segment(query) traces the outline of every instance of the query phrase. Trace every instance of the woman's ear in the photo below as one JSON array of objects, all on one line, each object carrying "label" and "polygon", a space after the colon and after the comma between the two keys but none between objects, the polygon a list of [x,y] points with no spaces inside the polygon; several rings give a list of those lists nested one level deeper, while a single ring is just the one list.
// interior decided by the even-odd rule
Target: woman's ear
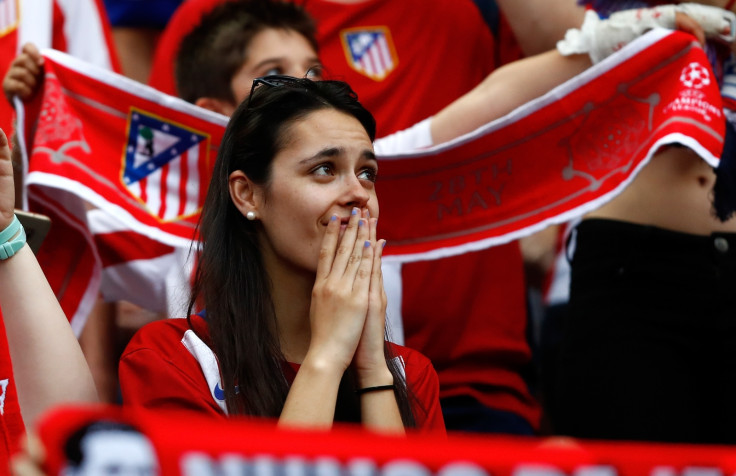
[{"label": "woman's ear", "polygon": [[228,116],[231,116],[234,111],[236,107],[228,101],[223,100],[215,98],[207,97],[202,97],[196,100],[194,104],[205,109]]},{"label": "woman's ear", "polygon": [[236,208],[245,216],[251,220],[258,216],[260,201],[260,188],[256,185],[240,170],[236,170],[230,174],[228,183],[230,196]]}]

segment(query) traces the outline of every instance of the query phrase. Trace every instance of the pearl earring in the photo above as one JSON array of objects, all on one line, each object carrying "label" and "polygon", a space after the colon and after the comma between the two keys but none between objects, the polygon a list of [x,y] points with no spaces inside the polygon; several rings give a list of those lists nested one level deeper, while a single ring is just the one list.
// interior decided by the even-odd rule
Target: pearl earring
[{"label": "pearl earring", "polygon": [[248,211],[246,214],[246,218],[250,221],[252,221],[256,219],[256,213],[252,211]]}]

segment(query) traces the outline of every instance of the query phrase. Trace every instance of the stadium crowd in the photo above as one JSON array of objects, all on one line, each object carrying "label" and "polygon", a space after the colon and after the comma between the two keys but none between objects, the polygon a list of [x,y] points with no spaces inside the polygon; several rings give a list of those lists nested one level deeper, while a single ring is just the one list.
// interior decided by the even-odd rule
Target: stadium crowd
[{"label": "stadium crowd", "polygon": [[[45,214],[49,205],[29,196],[21,151],[36,130],[17,123],[11,140],[0,134],[0,302],[5,329],[2,351],[5,454],[17,451],[20,435],[58,404],[99,402],[148,408],[189,410],[217,418],[242,415],[270,418],[283,427],[329,428],[335,422],[355,423],[377,432],[473,433],[686,443],[734,444],[736,377],[736,225],[728,199],[728,157],[734,155],[735,60],[733,0],[672,4],[650,0],[432,0],[308,0],[300,3],[276,0],[94,0],[109,41],[99,44],[112,60],[104,67],[190,103],[192,110],[227,123],[196,222],[196,242],[177,263],[185,297],[176,302],[172,286],[144,267],[109,294],[104,285],[81,307],[79,299],[68,308],[59,295],[75,282],[87,286],[75,262],[56,259],[71,250],[56,220],[35,255],[25,241],[49,223],[35,214],[20,224],[21,210]],[[654,147],[648,161],[612,194],[574,217],[495,244],[406,260],[385,259],[381,209],[413,214],[396,201],[382,198],[381,168],[385,161],[476,137],[475,131],[520,110],[562,84],[591,82],[589,71],[620,55],[621,49],[656,28],[681,31],[706,55],[710,68],[705,72],[724,95],[713,100],[723,107],[722,154],[717,169],[684,125]],[[50,44],[19,33],[16,53],[7,55],[3,87],[9,105],[31,105],[50,81],[41,47],[51,46],[90,62],[67,36],[76,11],[55,6]],[[154,160],[168,138],[155,125],[138,125],[131,168]],[[604,109],[595,140],[606,141],[647,121]],[[153,279],[163,291],[139,302],[127,283]],[[618,153],[635,155],[652,145],[625,137]],[[631,159],[609,155],[602,145],[589,156],[600,163]],[[540,163],[546,159],[542,134],[529,130]],[[428,174],[432,163],[417,160],[412,175]],[[89,222],[100,209],[88,203]],[[656,107],[657,98],[638,101]],[[120,155],[95,160],[120,161]]]}]

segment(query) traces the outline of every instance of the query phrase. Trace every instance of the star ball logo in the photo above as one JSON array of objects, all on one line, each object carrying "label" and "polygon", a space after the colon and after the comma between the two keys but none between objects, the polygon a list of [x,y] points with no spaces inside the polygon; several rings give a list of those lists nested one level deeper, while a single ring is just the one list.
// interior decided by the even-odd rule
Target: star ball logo
[{"label": "star ball logo", "polygon": [[710,84],[711,82],[710,74],[707,68],[697,62],[692,62],[683,69],[680,76],[680,81],[689,88],[700,89]]}]

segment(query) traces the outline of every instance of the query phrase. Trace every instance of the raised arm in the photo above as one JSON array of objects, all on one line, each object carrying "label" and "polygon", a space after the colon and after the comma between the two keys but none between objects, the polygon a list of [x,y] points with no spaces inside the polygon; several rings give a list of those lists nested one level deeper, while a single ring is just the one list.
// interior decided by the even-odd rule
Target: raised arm
[{"label": "raised arm", "polygon": [[582,23],[585,12],[585,8],[577,4],[576,0],[496,0],[497,3],[509,24],[524,54],[530,56],[542,53],[551,50],[568,29],[577,27]]},{"label": "raised arm", "polygon": [[593,12],[589,12],[582,27],[564,40],[564,56],[556,49],[505,65],[492,73],[474,89],[451,104],[431,118],[430,131],[433,145],[451,140],[505,115],[523,104],[536,98],[577,75],[592,65],[591,57],[598,61],[655,26],[673,27],[693,34],[702,43],[706,36],[722,36],[729,28],[724,9],[701,6],[693,7],[689,4],[678,8],[687,9],[687,15],[682,11],[675,11],[673,6],[669,6],[668,15],[659,15],[660,10],[644,9],[645,14],[626,13],[624,17],[600,21]]},{"label": "raised arm", "polygon": [[89,369],[69,324],[31,250],[20,237],[22,228],[15,232],[13,171],[7,137],[0,130],[0,231],[7,230],[0,248],[0,290],[0,301],[21,411],[26,425],[31,428],[40,414],[51,406],[65,402],[97,402],[97,395]]}]

